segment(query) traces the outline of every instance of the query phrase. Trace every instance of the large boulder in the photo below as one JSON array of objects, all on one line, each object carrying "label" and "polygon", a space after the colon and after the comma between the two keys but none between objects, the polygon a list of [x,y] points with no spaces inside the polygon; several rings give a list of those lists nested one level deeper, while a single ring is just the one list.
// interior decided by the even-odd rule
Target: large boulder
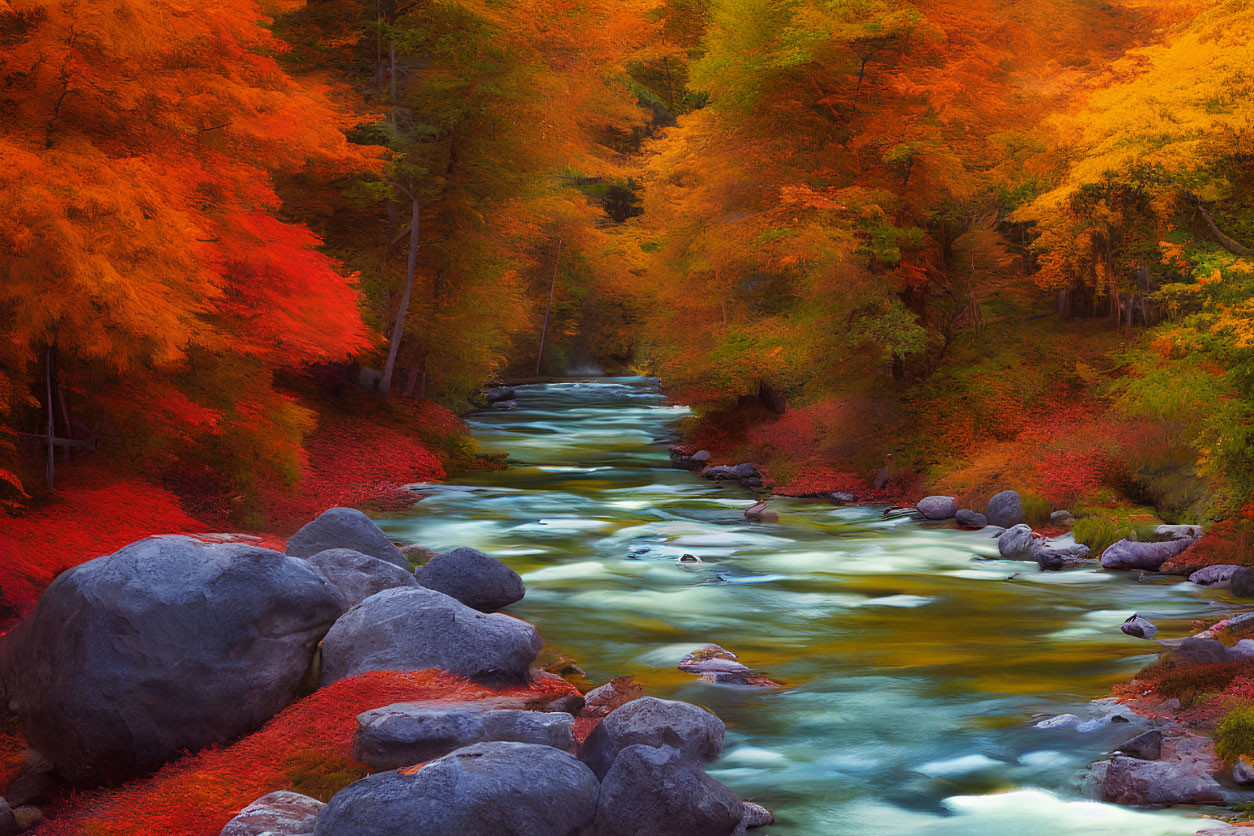
[{"label": "large boulder", "polygon": [[1090,549],[1086,545],[1076,542],[1070,534],[1055,538],[1042,538],[1033,545],[1033,556],[1042,570],[1057,570],[1069,568],[1092,562]]},{"label": "large boulder", "polygon": [[1192,540],[1178,540],[1162,542],[1140,542],[1123,539],[1109,546],[1102,554],[1100,560],[1102,567],[1106,569],[1136,569],[1156,571],[1169,559],[1181,553],[1191,544]]},{"label": "large boulder", "polygon": [[307,559],[320,552],[332,549],[350,549],[395,565],[408,570],[408,563],[405,557],[381,529],[363,513],[355,509],[336,507],[328,510],[303,527],[288,539],[286,546],[286,554]]},{"label": "large boulder", "polygon": [[593,830],[599,836],[689,836],[696,833],[705,836],[730,836],[739,826],[744,813],[742,802],[724,785],[704,773],[701,766],[670,746],[656,747],[638,744],[625,747],[618,753],[602,781]]},{"label": "large boulder", "polygon": [[544,745],[567,751],[574,749],[573,717],[566,713],[546,713],[512,709],[485,709],[474,704],[399,703],[364,712],[357,717],[358,729],[354,743],[354,757],[376,770],[395,769],[428,761],[470,744],[491,741],[506,741]]},{"label": "large boulder", "polygon": [[1020,496],[1015,490],[1005,490],[994,495],[988,502],[985,512],[986,519],[990,524],[1004,528],[1009,528],[1024,522],[1025,518]]},{"label": "large boulder", "polygon": [[629,746],[640,744],[653,747],[670,746],[695,763],[711,762],[721,754],[726,726],[717,716],[705,709],[689,703],[642,696],[625,704],[608,714],[586,739],[579,755],[600,779],[604,776],[620,751]]},{"label": "large boulder", "polygon": [[951,496],[927,496],[920,500],[916,505],[917,510],[928,520],[940,520],[952,518],[956,515],[958,509],[955,499]]},{"label": "large boulder", "polygon": [[164,536],[144,540],[64,572],[47,588],[30,617],[15,627],[0,649],[0,678],[11,709],[21,718],[27,742],[53,762],[58,773],[73,783],[85,784],[140,775],[180,752],[230,740],[255,729],[289,703],[311,662],[316,644],[345,606],[340,591],[306,562],[271,550],[235,543],[207,544],[187,536]]},{"label": "large boulder", "polygon": [[484,614],[442,593],[422,587],[389,589],[371,596],[342,616],[332,627],[322,642],[321,685],[326,685],[346,677],[372,670],[410,671],[437,668],[490,684],[511,684],[525,681],[542,644],[538,632],[532,624],[501,614]]},{"label": "large boulder", "polygon": [[522,836],[575,836],[586,832],[596,813],[599,788],[597,779],[587,767],[570,754],[548,746],[510,742],[476,743],[433,761],[412,773],[392,771],[374,774],[345,788],[329,802],[319,815],[314,836],[468,836],[472,834]]},{"label": "large boulder", "polygon": [[1102,800],[1127,805],[1163,804],[1213,804],[1223,801],[1225,792],[1213,775],[1223,767],[1207,738],[1182,735],[1163,739],[1159,748],[1159,760],[1145,760],[1135,757],[1117,756],[1094,766],[1094,776],[1100,785]]},{"label": "large boulder", "polygon": [[423,586],[446,594],[466,605],[482,612],[494,612],[525,597],[525,587],[519,575],[504,563],[472,548],[460,547],[449,552],[437,555],[418,571],[417,580]]},{"label": "large boulder", "polygon": [[297,793],[285,790],[270,793],[255,800],[246,807],[222,829],[219,836],[306,836],[313,833],[317,816],[324,804],[316,799]]},{"label": "large boulder", "polygon": [[1230,574],[1228,586],[1233,595],[1242,598],[1254,598],[1254,570],[1248,567],[1241,567]]},{"label": "large boulder", "polygon": [[350,549],[330,549],[318,553],[309,558],[309,563],[336,585],[346,599],[346,607],[351,608],[366,598],[385,589],[400,587],[414,587],[420,585],[413,574],[399,566]]}]

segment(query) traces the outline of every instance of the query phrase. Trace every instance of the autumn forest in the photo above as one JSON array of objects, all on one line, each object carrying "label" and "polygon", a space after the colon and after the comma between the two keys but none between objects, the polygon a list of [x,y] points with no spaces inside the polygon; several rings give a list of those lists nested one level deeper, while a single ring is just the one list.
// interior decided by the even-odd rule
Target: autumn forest
[{"label": "autumn forest", "polygon": [[[927,512],[922,496],[978,511],[1000,490],[1017,491],[1031,549],[1060,536],[1094,554],[1166,526],[1205,526],[1208,535],[1159,568],[1254,567],[1254,4],[1243,0],[137,0],[0,0],[0,622],[15,624],[65,570],[154,533],[236,531],[270,548],[334,505],[388,517],[414,505],[406,485],[504,469],[509,462],[467,415],[518,406],[507,389],[572,378],[655,378],[667,405],[687,408],[668,455],[683,466],[754,464],[749,478],[732,474],[753,502],[825,501]],[[1152,683],[1212,732],[1246,667],[1205,685]],[[23,743],[3,734],[0,773],[17,774]],[[105,833],[73,810],[55,833]],[[389,700],[414,698],[416,684],[373,683]],[[1254,708],[1246,741],[1220,758],[1254,757]],[[359,695],[345,718],[378,705]],[[754,504],[751,521],[778,517]]]}]

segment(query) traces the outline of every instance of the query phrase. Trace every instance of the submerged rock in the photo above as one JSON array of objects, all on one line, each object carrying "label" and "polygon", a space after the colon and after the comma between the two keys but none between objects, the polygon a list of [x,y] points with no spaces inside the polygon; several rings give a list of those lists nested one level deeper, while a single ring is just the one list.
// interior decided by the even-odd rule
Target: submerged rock
[{"label": "submerged rock", "polygon": [[1159,630],[1154,623],[1136,614],[1132,614],[1121,626],[1121,631],[1128,635],[1138,638],[1147,639],[1152,639]]},{"label": "submerged rock", "polygon": [[707,644],[686,655],[677,665],[680,670],[697,675],[701,680],[714,683],[745,685],[757,687],[779,687],[779,683],[759,674],[749,667],[738,661],[735,654],[715,644]]},{"label": "submerged rock", "polygon": [[516,397],[516,391],[513,387],[500,386],[486,389],[485,396],[490,403],[509,401]]},{"label": "submerged rock", "polygon": [[310,664],[316,644],[344,608],[343,594],[306,561],[242,543],[205,544],[189,536],[152,537],[66,571],[47,588],[31,616],[11,630],[0,652],[0,676],[11,709],[21,718],[28,744],[51,760],[59,774],[74,783],[86,784],[135,776],[152,770],[177,753],[229,740],[254,730],[289,703]]},{"label": "submerged rock", "polygon": [[728,788],[712,777],[705,774],[700,765],[673,747],[637,744],[623,747],[602,779],[593,830],[599,836],[690,836],[697,833],[706,836],[730,836],[740,824],[744,815],[743,803]]},{"label": "submerged rock", "polygon": [[1138,569],[1156,571],[1169,559],[1182,552],[1192,543],[1188,540],[1143,543],[1125,539],[1117,542],[1107,548],[1102,554],[1100,559],[1102,567],[1108,569]]},{"label": "submerged rock", "polygon": [[354,783],[335,795],[318,816],[314,836],[469,836],[473,834],[523,836],[577,836],[586,832],[597,811],[599,785],[591,770],[572,755],[549,746],[508,742],[472,744],[432,761],[416,771],[384,771]]},{"label": "submerged rock", "polygon": [[928,496],[920,500],[916,505],[917,510],[928,520],[942,520],[954,517],[958,510],[955,499],[951,496]]},{"label": "submerged rock", "polygon": [[371,670],[411,671],[438,668],[488,684],[524,683],[542,644],[535,626],[503,614],[484,614],[442,593],[421,587],[391,589],[375,594],[344,614],[331,628],[322,643],[321,685]]},{"label": "submerged rock", "polygon": [[763,522],[774,523],[779,521],[779,517],[778,513],[767,511],[768,501],[764,500],[756,504],[745,510],[744,515],[747,519]]},{"label": "submerged rock", "polygon": [[387,588],[419,586],[418,581],[409,571],[394,564],[348,549],[330,549],[316,554],[308,558],[308,562],[331,581],[345,597],[347,610],[370,596]]},{"label": "submerged rock", "polygon": [[614,710],[593,730],[581,748],[580,757],[598,777],[604,776],[620,751],[635,744],[657,747],[665,745],[673,746],[686,757],[697,763],[711,762],[721,755],[725,730],[723,722],[708,710],[689,703],[642,696]]},{"label": "submerged rock", "polygon": [[458,704],[420,703],[398,703],[364,712],[357,716],[358,729],[354,741],[354,757],[376,770],[395,769],[428,761],[473,743],[503,741],[544,745],[567,751],[574,749],[573,718],[569,713],[549,713],[510,709],[491,709],[471,703]]},{"label": "submerged rock", "polygon": [[502,562],[472,548],[460,547],[449,552],[437,555],[418,571],[417,580],[423,586],[443,593],[481,612],[494,612],[522,599],[525,594],[525,586],[518,573]]},{"label": "submerged rock", "polygon": [[336,507],[328,510],[303,527],[288,539],[285,551],[290,556],[306,558],[330,549],[350,549],[407,569],[408,561],[382,530],[362,512],[351,508]]},{"label": "submerged rock", "polygon": [[313,833],[317,816],[324,804],[316,799],[290,791],[275,791],[259,798],[246,807],[222,829],[219,836],[306,836]]},{"label": "submerged rock", "polygon": [[990,524],[1005,528],[1009,528],[1024,522],[1024,514],[1020,496],[1015,490],[1005,490],[994,495],[988,502],[985,513],[987,520]]}]

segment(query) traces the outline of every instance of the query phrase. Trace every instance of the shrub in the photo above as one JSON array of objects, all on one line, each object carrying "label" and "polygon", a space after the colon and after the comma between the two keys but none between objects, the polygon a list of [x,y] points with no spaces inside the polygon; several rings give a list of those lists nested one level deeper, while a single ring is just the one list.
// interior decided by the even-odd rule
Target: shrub
[{"label": "shrub", "polygon": [[1233,708],[1219,723],[1215,735],[1215,752],[1230,765],[1234,764],[1241,755],[1254,755],[1254,705],[1244,704]]},{"label": "shrub", "polygon": [[1024,492],[1020,495],[1026,522],[1034,528],[1042,528],[1049,524],[1052,507],[1051,503],[1041,495],[1031,492]]},{"label": "shrub", "polygon": [[1109,546],[1124,538],[1125,534],[1114,521],[1103,517],[1083,517],[1075,521],[1072,531],[1076,541],[1089,547],[1095,555],[1099,554]]}]

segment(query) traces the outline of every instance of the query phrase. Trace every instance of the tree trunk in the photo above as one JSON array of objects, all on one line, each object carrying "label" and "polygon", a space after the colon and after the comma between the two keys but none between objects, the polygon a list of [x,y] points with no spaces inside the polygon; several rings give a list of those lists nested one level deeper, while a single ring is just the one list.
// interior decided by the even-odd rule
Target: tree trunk
[{"label": "tree trunk", "polygon": [[546,311],[543,323],[536,363],[536,376],[540,374],[546,337],[553,301],[560,257],[563,243],[563,239],[559,238],[556,251],[554,267]]},{"label": "tree trunk", "polygon": [[55,484],[55,430],[52,377],[53,351],[50,345],[46,351],[46,396],[47,418],[46,424],[47,446],[46,478],[49,492],[53,492]]},{"label": "tree trunk", "polygon": [[1251,250],[1228,236],[1220,230],[1214,218],[1202,203],[1199,197],[1190,192],[1186,192],[1202,217],[1215,240],[1223,247],[1235,255],[1242,256],[1247,256],[1251,254]]},{"label": "tree trunk", "polygon": [[416,267],[417,256],[419,243],[420,205],[417,197],[411,194],[412,208],[406,276],[403,293],[392,331],[388,354],[379,386],[379,393],[386,396],[389,392],[398,352],[403,332],[404,322],[410,300]]}]

